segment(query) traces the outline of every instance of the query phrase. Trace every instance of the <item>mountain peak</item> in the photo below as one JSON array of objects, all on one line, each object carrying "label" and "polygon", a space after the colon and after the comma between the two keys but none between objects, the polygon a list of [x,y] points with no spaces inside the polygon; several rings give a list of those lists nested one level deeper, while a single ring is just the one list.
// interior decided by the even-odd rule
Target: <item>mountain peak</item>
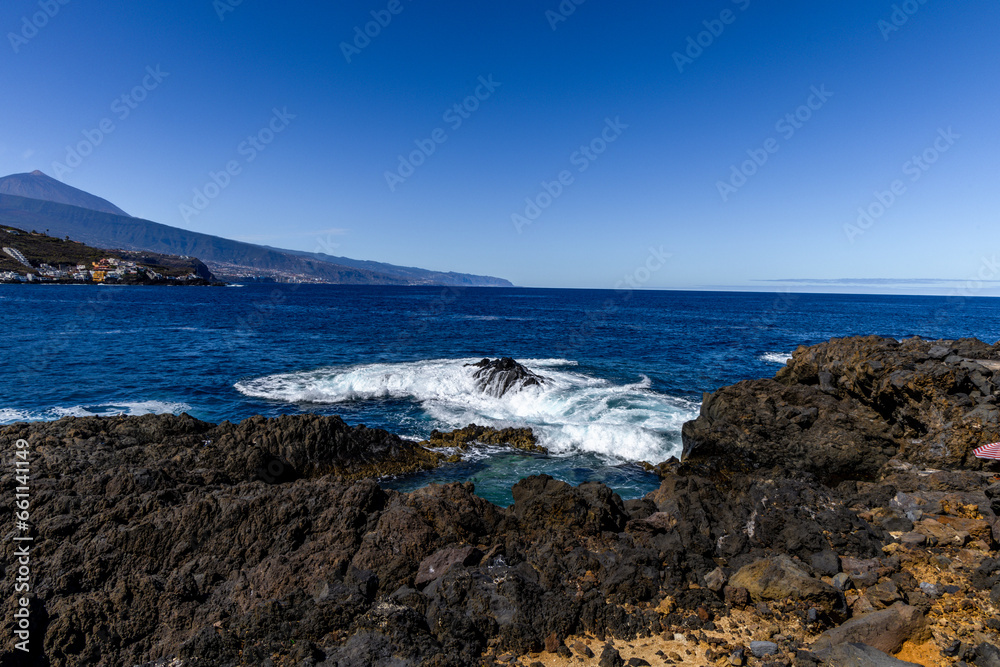
[{"label": "mountain peak", "polygon": [[5,194],[69,205],[115,215],[130,217],[128,214],[107,200],[68,185],[43,173],[40,169],[29,173],[14,174],[0,179],[0,194]]}]

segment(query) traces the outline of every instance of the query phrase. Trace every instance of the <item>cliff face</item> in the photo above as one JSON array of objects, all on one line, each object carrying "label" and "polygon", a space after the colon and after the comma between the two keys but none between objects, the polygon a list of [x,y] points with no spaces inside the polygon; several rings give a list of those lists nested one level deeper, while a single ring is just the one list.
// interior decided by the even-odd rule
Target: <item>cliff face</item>
[{"label": "cliff face", "polygon": [[[846,654],[920,656],[920,664],[949,665],[959,658],[985,665],[998,641],[1000,600],[1000,485],[967,450],[989,426],[988,378],[963,358],[990,359],[994,348],[970,341],[936,344],[865,338],[803,348],[775,380],[752,381],[721,390],[706,401],[702,416],[684,429],[690,457],[658,464],[661,488],[641,499],[624,501],[601,483],[572,486],[546,476],[529,477],[513,487],[514,505],[501,509],[477,497],[471,484],[434,485],[409,494],[383,490],[371,477],[442,466],[444,456],[380,430],[348,426],[336,417],[296,416],[212,425],[182,415],[74,419],[0,427],[0,445],[9,453],[21,437],[30,444],[33,573],[32,644],[39,665],[396,665],[557,664],[621,664],[622,655],[667,664],[842,664]],[[953,463],[927,473],[922,462],[939,453]],[[13,591],[16,568],[4,566],[3,587]],[[3,596],[0,613],[12,619],[16,600]],[[13,492],[0,495],[0,511],[13,513]],[[16,485],[9,465],[0,480],[6,490]],[[22,664],[8,651],[0,665]]]}]

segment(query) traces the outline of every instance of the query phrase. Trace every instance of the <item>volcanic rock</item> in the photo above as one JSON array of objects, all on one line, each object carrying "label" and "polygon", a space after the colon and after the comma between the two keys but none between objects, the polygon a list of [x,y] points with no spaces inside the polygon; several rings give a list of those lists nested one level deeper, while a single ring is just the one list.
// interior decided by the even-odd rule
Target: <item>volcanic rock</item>
[{"label": "volcanic rock", "polygon": [[501,397],[510,392],[516,392],[526,387],[534,385],[541,385],[545,381],[543,377],[534,373],[521,364],[508,357],[490,360],[492,359],[485,358],[479,362],[466,365],[478,368],[473,375],[477,382],[478,388],[485,394],[496,397]]},{"label": "volcanic rock", "polygon": [[814,650],[819,650],[842,643],[863,643],[890,654],[896,652],[907,639],[920,637],[925,624],[924,614],[918,609],[907,605],[901,602],[897,602],[887,609],[872,612],[852,618],[840,626],[824,632],[813,644]]},{"label": "volcanic rock", "polygon": [[465,450],[476,444],[482,444],[506,446],[530,452],[546,454],[548,450],[543,447],[539,446],[531,428],[523,427],[509,427],[498,429],[472,424],[464,428],[442,433],[436,429],[432,431],[428,440],[420,443],[422,446],[434,449],[445,448],[456,448],[460,450]]},{"label": "volcanic rock", "polygon": [[812,577],[785,554],[769,558],[763,559],[743,567],[729,580],[732,586],[746,588],[754,601],[791,599],[807,601],[829,613],[842,608],[843,602],[840,593],[832,586]]},{"label": "volcanic rock", "polygon": [[900,660],[864,643],[843,643],[828,649],[815,652],[816,656],[822,660],[824,665],[840,667],[922,667],[916,663]]},{"label": "volcanic rock", "polygon": [[[749,380],[720,390],[704,401],[699,418],[683,426],[684,458],[727,454],[750,468],[777,466],[791,470],[804,470],[826,479],[873,476],[889,459],[941,468],[981,469],[991,464],[972,455],[972,448],[1000,439],[1000,411],[990,400],[1000,382],[1000,347],[973,340],[930,342],[914,338],[900,342],[894,339],[873,336],[839,339],[796,350],[788,364],[771,380]],[[941,347],[957,352],[941,359]]]}]

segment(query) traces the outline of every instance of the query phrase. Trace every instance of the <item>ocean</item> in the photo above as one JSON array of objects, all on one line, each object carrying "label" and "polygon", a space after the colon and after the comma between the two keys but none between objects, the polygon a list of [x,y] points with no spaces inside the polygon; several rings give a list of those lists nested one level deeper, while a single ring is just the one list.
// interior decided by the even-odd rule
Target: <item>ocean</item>
[{"label": "ocean", "polygon": [[[532,427],[549,456],[491,448],[471,450],[463,461],[429,473],[384,480],[384,486],[408,491],[433,482],[472,481],[481,496],[503,505],[511,503],[510,487],[523,476],[545,473],[570,482],[603,481],[626,498],[640,497],[658,486],[657,477],[644,471],[639,462],[657,463],[679,453],[681,424],[697,415],[703,393],[746,379],[773,376],[796,347],[847,335],[942,338],[976,337],[991,343],[998,339],[998,300],[991,298],[758,293],[298,285],[253,285],[224,287],[0,286],[4,333],[0,340],[0,424],[74,416],[184,412],[212,422],[307,412],[342,416],[348,423],[383,428],[413,439],[466,424]],[[500,398],[479,394],[465,363],[509,355],[547,379],[544,385]]]}]

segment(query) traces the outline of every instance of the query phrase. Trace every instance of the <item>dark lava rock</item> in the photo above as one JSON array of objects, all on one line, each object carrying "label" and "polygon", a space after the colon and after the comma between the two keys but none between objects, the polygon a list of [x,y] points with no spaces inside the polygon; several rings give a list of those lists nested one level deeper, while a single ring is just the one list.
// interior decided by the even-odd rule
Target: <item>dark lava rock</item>
[{"label": "dark lava rock", "polygon": [[619,652],[613,647],[609,645],[604,647],[598,662],[599,667],[624,667],[624,662]]},{"label": "dark lava rock", "polygon": [[[938,468],[981,470],[992,463],[975,457],[971,451],[981,444],[1000,439],[1000,409],[991,403],[974,404],[967,395],[997,386],[999,378],[990,369],[1000,357],[1000,348],[973,340],[929,342],[918,339],[903,340],[870,336],[833,340],[810,347],[800,347],[773,380],[751,380],[721,389],[704,400],[699,418],[683,427],[685,459],[719,455],[734,457],[748,468],[777,466],[789,470],[803,470],[825,479],[872,477],[890,459]],[[939,356],[942,347],[957,351],[943,360]]]},{"label": "dark lava rock", "polygon": [[838,555],[834,552],[829,550],[825,550],[813,554],[810,558],[810,562],[814,571],[821,576],[828,576],[832,577],[840,572],[840,561]]},{"label": "dark lava rock", "polygon": [[716,456],[724,456],[744,465],[747,470],[771,467],[808,472],[822,478],[872,477],[897,452],[898,446],[891,436],[889,428],[874,410],[849,399],[832,396],[811,385],[786,385],[775,380],[763,379],[745,381],[719,390],[704,400],[698,419],[684,424],[682,431],[685,460]]},{"label": "dark lava rock", "polygon": [[470,546],[441,549],[420,562],[414,584],[419,587],[443,576],[455,566],[468,566],[478,564],[484,554],[476,548]]},{"label": "dark lava rock", "polygon": [[479,368],[474,373],[478,388],[484,393],[496,397],[501,397],[510,392],[516,392],[528,386],[544,384],[544,378],[534,373],[519,363],[508,357],[497,359],[484,359],[476,363],[467,365]]},{"label": "dark lava rock", "polygon": [[978,667],[1000,667],[1000,649],[989,643],[984,642],[975,647],[975,656],[972,662]]}]

